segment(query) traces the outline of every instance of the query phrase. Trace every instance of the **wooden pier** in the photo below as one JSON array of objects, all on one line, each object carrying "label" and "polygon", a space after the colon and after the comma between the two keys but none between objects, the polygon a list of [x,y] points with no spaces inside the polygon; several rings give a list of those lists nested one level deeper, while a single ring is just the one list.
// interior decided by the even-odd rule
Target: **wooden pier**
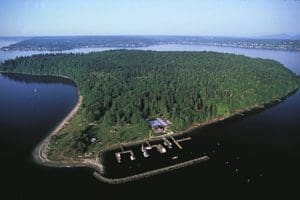
[{"label": "wooden pier", "polygon": [[[141,144],[141,150],[143,157],[147,158],[151,156],[150,155],[149,151],[153,149],[156,149],[159,153],[163,154],[167,153],[167,148],[169,149],[173,148],[173,143],[181,150],[183,149],[182,145],[180,143],[191,140],[191,137],[186,137],[179,139],[175,139],[172,135],[168,134],[167,136],[163,137],[162,138],[162,145],[161,143],[157,144],[151,144],[149,140],[145,140],[145,142]],[[117,162],[120,163],[122,162],[122,156],[129,154],[130,155],[130,159],[131,161],[136,160],[136,157],[134,153],[131,149],[127,150],[124,150],[124,147],[121,143],[120,148],[121,152],[116,152],[115,155]]]},{"label": "wooden pier", "polygon": [[175,143],[174,144],[180,149],[184,149],[183,148],[180,144],[181,142],[191,140],[191,137],[181,138],[183,139],[177,139],[177,140],[172,136],[170,135],[171,140]]},{"label": "wooden pier", "polygon": [[159,144],[151,145],[149,141],[147,139],[146,142],[147,146],[145,148],[144,144],[142,144],[141,149],[142,153],[143,151],[143,156],[146,158],[150,156],[150,153],[149,155],[148,150],[153,150],[151,149],[156,148],[158,152],[164,154],[162,153],[166,153],[166,149],[163,145]]},{"label": "wooden pier", "polygon": [[164,143],[162,143],[170,149],[172,148],[172,143],[165,137],[163,137],[163,139]]},{"label": "wooden pier", "polygon": [[191,140],[191,137],[185,137],[187,138],[178,139],[177,142],[180,143],[182,142]]},{"label": "wooden pier", "polygon": [[144,157],[146,158],[150,156],[150,153],[149,155],[148,150],[151,150],[152,148],[150,144],[149,145],[145,147],[144,144],[142,144],[141,149],[142,152]]},{"label": "wooden pier", "polygon": [[124,155],[129,154],[130,156],[130,160],[132,161],[136,159],[135,155],[132,150],[127,150],[125,151],[123,146],[122,145],[120,146],[121,152],[116,152],[115,155],[116,158],[118,163],[121,163],[122,161],[122,155]]}]

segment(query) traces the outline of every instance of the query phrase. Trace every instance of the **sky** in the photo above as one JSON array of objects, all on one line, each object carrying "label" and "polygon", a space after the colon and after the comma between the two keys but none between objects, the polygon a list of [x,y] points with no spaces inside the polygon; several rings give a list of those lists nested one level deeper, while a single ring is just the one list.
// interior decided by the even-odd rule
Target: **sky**
[{"label": "sky", "polygon": [[299,24],[300,16],[300,0],[0,0],[0,36],[34,36],[67,35],[201,35],[224,36],[254,36],[280,34],[289,34],[291,35],[300,34],[300,28]]}]

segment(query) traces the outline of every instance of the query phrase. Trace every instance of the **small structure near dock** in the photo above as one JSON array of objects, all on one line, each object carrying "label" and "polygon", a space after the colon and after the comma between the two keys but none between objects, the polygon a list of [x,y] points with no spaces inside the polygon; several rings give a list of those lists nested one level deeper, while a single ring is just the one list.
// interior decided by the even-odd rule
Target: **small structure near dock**
[{"label": "small structure near dock", "polygon": [[148,120],[148,122],[152,130],[156,133],[164,132],[165,130],[173,125],[172,122],[171,122],[168,120],[160,118],[155,118],[157,119],[152,119]]}]

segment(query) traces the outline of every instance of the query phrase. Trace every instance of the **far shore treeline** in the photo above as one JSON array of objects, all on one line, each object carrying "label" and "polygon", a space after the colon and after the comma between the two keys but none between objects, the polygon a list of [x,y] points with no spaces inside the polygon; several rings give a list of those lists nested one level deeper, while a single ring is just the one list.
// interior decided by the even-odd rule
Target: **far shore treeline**
[{"label": "far shore treeline", "polygon": [[[182,131],[201,122],[220,117],[227,117],[236,111],[248,109],[285,96],[299,87],[299,77],[275,61],[230,54],[210,52],[166,52],[123,50],[101,52],[85,54],[55,54],[37,55],[29,57],[22,57],[12,60],[8,60],[0,65],[0,71],[27,73],[31,74],[68,76],[77,83],[79,92],[83,97],[83,103],[78,113],[62,131],[59,135],[53,138],[49,155],[51,159],[63,159],[63,156],[76,157],[80,155],[91,155],[119,142],[128,142],[143,139],[149,136],[149,128],[146,119],[158,117],[169,119],[173,124],[172,130],[175,132]],[[91,142],[92,138],[96,138],[96,142]]]}]

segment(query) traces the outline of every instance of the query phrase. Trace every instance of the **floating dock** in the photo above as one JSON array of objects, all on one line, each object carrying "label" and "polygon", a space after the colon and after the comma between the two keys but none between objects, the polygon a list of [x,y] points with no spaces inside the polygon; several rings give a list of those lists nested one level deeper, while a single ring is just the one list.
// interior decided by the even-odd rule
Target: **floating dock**
[{"label": "floating dock", "polygon": [[[191,140],[191,137],[186,137],[179,139],[175,139],[172,135],[168,135],[164,137],[162,137],[162,145],[161,143],[157,144],[150,144],[150,141],[148,140],[141,144],[141,150],[143,157],[147,158],[151,156],[150,155],[149,151],[153,149],[156,149],[159,153],[163,154],[167,153],[167,148],[170,149],[172,149],[174,144],[181,150],[183,149],[182,145],[180,143]],[[120,145],[121,152],[116,152],[115,155],[117,162],[120,163],[122,162],[122,156],[127,155],[129,154],[130,158],[131,161],[136,160],[136,156],[135,155],[131,149],[125,151],[123,145]]]},{"label": "floating dock", "polygon": [[164,143],[162,143],[170,149],[172,148],[172,143],[165,137],[163,137],[163,139]]},{"label": "floating dock", "polygon": [[145,147],[144,144],[142,144],[141,149],[142,153],[143,151],[143,156],[146,158],[150,156],[150,153],[149,155],[148,150],[151,150],[152,148],[150,145]]},{"label": "floating dock", "polygon": [[146,142],[147,146],[143,146],[145,145],[143,144],[142,143],[141,150],[143,153],[143,155],[145,158],[150,157],[150,153],[149,155],[148,150],[153,150],[151,149],[156,148],[158,152],[164,154],[162,153],[166,153],[166,149],[163,145],[159,144],[151,145],[149,141],[147,139]]},{"label": "floating dock", "polygon": [[134,154],[132,150],[127,150],[125,151],[123,146],[121,144],[121,152],[116,152],[115,155],[116,158],[118,163],[121,163],[122,161],[122,155],[130,154],[128,155],[130,155],[130,159],[131,161],[136,160],[135,154]]},{"label": "floating dock", "polygon": [[181,142],[191,140],[191,137],[181,138],[183,139],[177,139],[177,140],[172,136],[170,136],[171,139],[174,143],[179,149],[183,149],[183,148],[180,144]]}]

